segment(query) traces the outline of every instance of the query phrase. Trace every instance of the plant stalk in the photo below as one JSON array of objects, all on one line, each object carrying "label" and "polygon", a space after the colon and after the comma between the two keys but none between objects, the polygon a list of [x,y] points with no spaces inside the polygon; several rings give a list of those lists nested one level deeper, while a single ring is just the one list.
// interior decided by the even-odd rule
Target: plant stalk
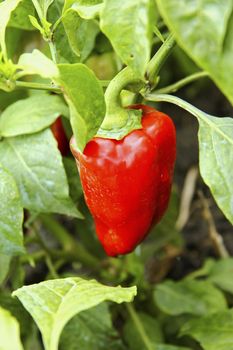
[{"label": "plant stalk", "polygon": [[64,256],[68,254],[68,256],[70,255],[74,257],[75,256],[78,261],[89,267],[96,267],[99,263],[98,259],[96,258],[92,255],[80,244],[75,240],[63,226],[50,215],[40,215],[40,219],[44,227],[55,237],[63,248],[65,253]]},{"label": "plant stalk", "polygon": [[123,128],[126,125],[129,118],[129,114],[126,109],[122,107],[120,98],[120,94],[122,90],[126,87],[131,84],[141,84],[142,80],[137,76],[134,73],[130,67],[126,67],[115,76],[108,86],[105,93],[106,109],[106,115],[104,120],[101,126],[101,129],[108,130],[116,129],[115,130]]},{"label": "plant stalk", "polygon": [[203,72],[198,72],[191,75],[180,80],[179,81],[167,86],[166,87],[155,90],[152,92],[159,94],[164,94],[176,92],[176,91],[190,83],[195,81],[199,79],[204,77],[208,77],[210,75],[206,72],[202,71]]},{"label": "plant stalk", "polygon": [[152,347],[150,340],[147,335],[143,326],[134,308],[132,303],[126,303],[126,306],[129,314],[132,319],[135,326],[142,339],[143,343],[144,343],[147,350],[156,350],[155,346]]},{"label": "plant stalk", "polygon": [[170,34],[152,58],[148,64],[147,68],[146,77],[148,78],[149,82],[152,87],[156,85],[158,74],[162,66],[167,58],[170,54],[172,50],[175,45],[175,42],[173,34]]},{"label": "plant stalk", "polygon": [[54,87],[48,84],[38,83],[28,82],[20,81],[16,81],[16,87],[19,88],[23,88],[39,90],[45,90],[52,91],[58,93],[62,93],[61,89],[57,87]]}]

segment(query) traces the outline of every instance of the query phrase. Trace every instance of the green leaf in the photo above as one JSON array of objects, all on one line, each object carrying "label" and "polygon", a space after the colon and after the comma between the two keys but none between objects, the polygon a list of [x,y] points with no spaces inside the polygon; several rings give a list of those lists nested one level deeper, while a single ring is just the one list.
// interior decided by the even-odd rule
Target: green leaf
[{"label": "green leaf", "polygon": [[17,28],[25,30],[34,30],[33,26],[31,24],[29,19],[29,15],[35,15],[35,9],[31,0],[22,0],[17,7],[12,13],[10,19],[9,23],[8,21],[8,26]]},{"label": "green leaf", "polygon": [[57,59],[59,63],[78,63],[81,59],[76,55],[75,54],[71,48],[68,39],[67,41],[67,36],[64,27],[63,23],[60,23],[57,27],[55,31],[53,36],[56,49]]},{"label": "green leaf", "polygon": [[102,303],[98,305],[77,315],[72,319],[69,322],[65,327],[62,333],[59,348],[61,350],[81,350],[104,350],[108,349],[115,350],[126,350],[125,346],[123,346],[122,342],[119,338],[119,336],[112,326],[111,315],[108,308],[107,303]]},{"label": "green leaf", "polygon": [[83,64],[75,64],[71,65],[65,64],[59,64],[60,78],[59,80],[65,92],[70,109],[71,115],[71,124],[79,150],[82,151],[89,140],[95,135],[103,121],[105,114],[105,102],[102,88],[93,72]]},{"label": "green leaf", "polygon": [[198,135],[199,139],[199,153],[200,171],[204,181],[209,187],[218,205],[232,224],[233,222],[233,190],[232,186],[233,178],[232,168],[233,160],[233,118],[217,118],[201,111],[197,108],[185,101],[175,96],[164,94],[147,94],[146,99],[153,101],[164,101],[175,104],[186,110],[197,118],[199,123],[199,131]]},{"label": "green leaf", "polygon": [[114,0],[106,0],[102,11],[100,25],[102,30],[111,42],[115,51],[126,65],[129,65],[139,76],[143,76],[150,58],[151,44],[152,33],[155,22],[156,9],[153,1],[149,0],[143,0],[139,1],[131,0],[121,2],[120,7],[118,2]]},{"label": "green leaf", "polygon": [[232,64],[233,48],[233,17],[232,13],[233,7],[233,0],[217,1],[202,0],[201,2],[197,1],[190,1],[182,0],[178,2],[175,0],[156,0],[161,14],[172,32],[174,33],[176,40],[181,47],[198,65],[209,73],[211,77],[229,100],[233,103],[233,86],[232,82],[233,68]]},{"label": "green leaf", "polygon": [[0,254],[15,255],[24,252],[23,245],[23,235],[22,231],[23,215],[23,209],[21,203],[19,194],[14,178],[7,171],[0,167],[0,227]]},{"label": "green leaf", "polygon": [[101,10],[103,5],[103,1],[101,0],[65,0],[65,4],[63,10],[63,15],[69,9],[71,9],[77,12],[79,16],[85,19],[92,19],[99,15],[100,11]]},{"label": "green leaf", "polygon": [[196,319],[191,320],[185,323],[181,329],[181,335],[189,335],[191,336],[200,343],[204,350],[233,350],[233,331],[232,333],[233,325],[233,310],[224,311]]},{"label": "green leaf", "polygon": [[154,349],[155,350],[191,350],[191,348],[184,347],[180,346],[177,346],[165,344],[155,344]]},{"label": "green leaf", "polygon": [[205,281],[201,281],[191,280],[183,280],[179,282],[167,281],[160,284],[155,288],[154,297],[158,307],[167,314],[171,315],[190,314],[199,316],[201,315],[212,314],[218,311],[226,309],[227,306],[226,301],[222,293],[209,282]]},{"label": "green leaf", "polygon": [[[156,346],[153,347],[153,344],[163,343],[163,335],[160,326],[159,322],[154,318],[149,315],[142,312],[138,312],[137,317],[139,318],[140,322],[143,326],[145,332],[152,346],[152,348],[156,349]],[[139,332],[138,331],[136,326],[132,319],[131,318],[127,320],[127,321],[124,328],[124,338],[126,341],[129,347],[129,349],[134,350],[147,350],[147,348]]]},{"label": "green leaf", "polygon": [[210,269],[208,276],[208,280],[210,281],[223,290],[232,294],[233,294],[233,282],[232,278],[233,272],[233,258],[226,258],[215,262]]},{"label": "green leaf", "polygon": [[42,334],[44,345],[46,350],[57,350],[60,335],[64,327],[69,320],[78,313],[95,306],[106,300],[117,302],[115,303],[130,302],[136,294],[136,287],[125,288],[119,287],[110,287],[102,285],[94,280],[87,281],[77,277],[78,278],[68,278],[48,281],[29,286],[24,286],[13,293],[14,296],[17,296],[24,306],[32,316],[36,322]]},{"label": "green leaf", "polygon": [[36,17],[34,16],[29,15],[29,19],[31,23],[34,28],[38,29],[42,36],[45,34],[44,31],[43,27],[40,25]]},{"label": "green leaf", "polygon": [[[59,115],[64,115],[68,116],[69,112],[67,107],[60,97],[53,95],[36,95],[30,97],[26,99],[20,100],[16,102],[11,105],[1,114],[0,119],[0,135],[4,137],[8,137],[38,132],[52,124],[56,120]],[[43,103],[40,102],[43,100]]]},{"label": "green leaf", "polygon": [[42,19],[45,20],[47,16],[47,12],[49,7],[54,1],[55,0],[32,0],[33,3],[35,7],[39,17],[42,21]]},{"label": "green leaf", "polygon": [[58,69],[55,63],[46,56],[41,52],[39,50],[35,49],[32,53],[25,53],[20,56],[18,64],[23,71],[27,74],[37,74],[41,76],[41,77],[53,79],[58,77],[59,73]]},{"label": "green leaf", "polygon": [[86,59],[93,49],[94,47],[96,35],[98,34],[99,28],[96,22],[92,20],[85,20],[80,17],[76,11],[69,10],[63,17],[63,22],[64,26],[69,42],[71,48],[76,55],[80,57],[80,61],[82,62]]},{"label": "green leaf", "polygon": [[218,205],[232,224],[233,224],[233,189],[232,185],[233,181],[233,174],[232,170],[233,158],[233,118],[217,118],[203,113],[199,119],[199,130],[198,134],[199,142],[199,154],[200,172],[205,183],[209,186],[214,197]]},{"label": "green leaf", "polygon": [[7,275],[9,270],[11,259],[12,257],[9,255],[0,254],[0,285],[3,282]]},{"label": "green leaf", "polygon": [[43,131],[35,134],[19,136],[6,139],[0,143],[0,158],[2,163],[15,178],[20,192],[23,206],[30,210],[38,212],[55,212],[78,217],[82,217],[69,197],[69,193],[66,175],[63,166],[61,154],[57,148],[56,142],[50,130],[47,129]]},{"label": "green leaf", "polygon": [[23,350],[23,348],[20,339],[20,333],[19,326],[15,318],[6,310],[0,307],[0,327],[1,331],[0,344],[0,349],[15,350]]},{"label": "green leaf", "polygon": [[4,2],[0,3],[0,46],[2,50],[3,54],[6,54],[7,50],[6,52],[5,35],[6,29],[8,22],[9,22],[12,11],[15,9],[20,2],[22,0],[5,0]]},{"label": "green leaf", "polygon": [[83,194],[83,192],[79,175],[77,167],[75,160],[67,157],[64,157],[63,159],[63,163],[66,171],[68,182],[70,190],[70,195],[74,203],[78,203]]},{"label": "green leaf", "polygon": [[[15,317],[19,324],[20,328],[20,333],[22,337],[26,337],[31,334],[32,329],[33,321],[31,317],[22,305],[18,299],[14,298],[9,294],[4,293],[0,293],[0,307],[1,307],[9,311],[13,317]],[[15,278],[13,274],[12,279]]]}]

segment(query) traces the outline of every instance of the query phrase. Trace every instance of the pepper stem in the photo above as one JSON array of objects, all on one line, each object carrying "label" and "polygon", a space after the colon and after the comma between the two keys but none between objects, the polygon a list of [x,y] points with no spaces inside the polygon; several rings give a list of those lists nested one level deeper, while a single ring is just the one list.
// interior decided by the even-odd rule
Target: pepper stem
[{"label": "pepper stem", "polygon": [[103,137],[118,139],[122,138],[126,135],[132,130],[141,128],[141,123],[140,121],[141,113],[137,110],[124,109],[121,103],[120,94],[123,89],[130,85],[137,85],[138,91],[141,87],[142,79],[135,75],[133,71],[130,67],[126,67],[115,76],[108,86],[105,93],[106,111],[106,115],[100,128],[97,134],[98,136]]},{"label": "pepper stem", "polygon": [[175,45],[175,42],[173,34],[170,34],[152,58],[148,64],[146,74],[151,85],[154,86],[156,85],[157,81],[158,74],[167,57],[169,56],[172,50]]}]

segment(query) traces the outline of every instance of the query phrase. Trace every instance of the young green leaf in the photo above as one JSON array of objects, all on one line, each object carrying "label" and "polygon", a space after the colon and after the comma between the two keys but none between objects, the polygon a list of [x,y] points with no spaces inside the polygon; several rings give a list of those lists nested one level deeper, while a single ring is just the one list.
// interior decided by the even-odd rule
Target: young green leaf
[{"label": "young green leaf", "polygon": [[[68,116],[69,112],[68,108],[61,98],[59,96],[51,95],[35,95],[30,97],[16,102],[12,104],[1,114],[0,121],[0,135],[4,137],[8,137],[26,134],[34,133],[42,130],[52,124],[56,119],[59,115]],[[43,103],[40,102],[43,100]]]},{"label": "young green leaf", "polygon": [[183,280],[179,282],[167,281],[160,284],[155,288],[154,297],[158,307],[167,314],[171,315],[190,314],[199,316],[201,315],[212,314],[215,312],[226,309],[227,307],[226,301],[222,293],[209,282],[205,281],[201,281],[191,280]]},{"label": "young green leaf", "polygon": [[55,140],[50,130],[48,129],[35,134],[19,136],[5,139],[0,144],[0,156],[1,162],[15,178],[21,195],[22,205],[26,208],[38,212],[55,212],[77,217],[82,217],[69,197],[69,191],[65,171],[63,166],[62,159]]},{"label": "young green leaf", "polygon": [[15,350],[23,350],[22,344],[20,338],[20,331],[18,323],[14,317],[6,310],[0,307],[0,327],[1,331],[0,344],[0,349]]},{"label": "young green leaf", "polygon": [[39,50],[35,49],[32,53],[25,53],[20,56],[18,64],[20,68],[24,71],[25,74],[37,74],[41,76],[41,77],[53,79],[54,78],[58,78],[59,74],[58,68],[57,68],[56,64],[41,52]]},{"label": "young green leaf", "polygon": [[117,303],[130,302],[136,294],[136,287],[125,288],[119,287],[109,287],[101,284],[94,280],[87,281],[77,277],[78,278],[70,278],[46,281],[41,283],[29,286],[25,286],[17,290],[13,294],[13,296],[17,296],[24,306],[32,316],[37,324],[42,334],[44,345],[46,350],[57,350],[60,335],[64,327],[71,318],[82,311],[86,310],[97,305],[106,300],[113,301]]},{"label": "young green leaf", "polygon": [[233,86],[232,82],[233,68],[232,62],[233,50],[233,15],[232,17],[233,4],[232,0],[218,1],[213,1],[205,0],[197,2],[182,0],[178,2],[175,0],[156,0],[161,14],[169,27],[174,34],[176,40],[182,49],[202,68],[208,72],[211,77],[233,105]]},{"label": "young green leaf", "polygon": [[106,0],[102,11],[100,15],[101,19],[100,24],[102,30],[112,43],[114,49],[124,63],[132,68],[138,76],[143,76],[150,58],[151,44],[152,33],[156,18],[156,10],[154,1],[148,0],[136,1],[134,0],[122,1],[119,7],[119,2],[112,0]]},{"label": "young green leaf", "polygon": [[4,2],[0,3],[0,46],[4,56],[7,56],[7,53],[5,39],[5,34],[7,25],[10,19],[11,14],[12,12],[17,6],[20,2],[22,0],[5,0]]},{"label": "young green leaf", "polygon": [[102,88],[100,84],[92,71],[83,64],[75,64],[71,65],[65,64],[59,64],[60,77],[59,81],[64,90],[70,108],[71,116],[71,123],[78,148],[82,151],[89,140],[94,136],[95,136],[105,116],[105,102]]},{"label": "young green leaf", "polygon": [[42,19],[45,20],[47,16],[47,12],[49,7],[54,1],[55,0],[32,0],[33,3],[35,7],[39,17],[42,21]]},{"label": "young green leaf", "polygon": [[22,231],[23,215],[23,210],[18,190],[14,179],[10,173],[9,173],[1,167],[0,168],[0,228],[0,254],[16,255],[20,253],[24,252],[23,245],[23,235]]},{"label": "young green leaf", "polygon": [[233,335],[232,331],[233,327],[233,310],[228,310],[217,313],[196,319],[191,320],[184,324],[181,330],[180,335],[189,335],[200,343],[204,350],[229,350],[233,349]]},{"label": "young green leaf", "polygon": [[64,15],[67,10],[71,9],[77,12],[79,16],[85,19],[92,19],[96,17],[100,12],[103,6],[103,1],[101,0],[65,0],[65,4],[63,9],[63,13]]}]

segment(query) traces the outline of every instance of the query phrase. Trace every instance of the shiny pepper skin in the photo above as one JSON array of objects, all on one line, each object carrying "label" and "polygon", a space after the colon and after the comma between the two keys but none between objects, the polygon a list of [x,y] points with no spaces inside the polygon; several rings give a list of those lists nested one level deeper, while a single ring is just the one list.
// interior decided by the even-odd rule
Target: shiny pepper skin
[{"label": "shiny pepper skin", "polygon": [[115,256],[131,252],[146,236],[153,225],[159,222],[168,205],[171,188],[176,152],[176,140],[174,124],[168,116],[148,106],[142,105],[133,105],[130,109],[139,109],[143,110],[142,119],[142,129],[132,131],[120,141],[111,139],[96,137],[91,140],[86,146],[83,153],[79,153],[73,146],[74,139],[71,140],[71,149],[76,159],[84,192],[86,202],[93,216],[98,237],[108,255]]},{"label": "shiny pepper skin", "polygon": [[69,152],[69,142],[65,133],[61,117],[58,117],[55,121],[51,126],[51,130],[57,142],[59,151],[61,152],[62,156],[66,156]]}]

